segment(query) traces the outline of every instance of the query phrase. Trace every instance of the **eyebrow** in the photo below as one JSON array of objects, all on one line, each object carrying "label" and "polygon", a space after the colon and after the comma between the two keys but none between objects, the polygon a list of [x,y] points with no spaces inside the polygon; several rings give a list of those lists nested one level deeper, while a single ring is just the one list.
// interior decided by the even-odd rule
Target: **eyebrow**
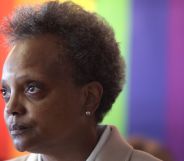
[{"label": "eyebrow", "polygon": [[[16,80],[17,82],[21,82],[23,80],[35,80],[39,81],[43,80],[43,78],[36,76],[32,77],[28,75],[23,75],[16,78]],[[0,83],[1,87],[3,85],[7,85],[6,81],[3,79],[1,79],[0,81],[1,85]]]}]

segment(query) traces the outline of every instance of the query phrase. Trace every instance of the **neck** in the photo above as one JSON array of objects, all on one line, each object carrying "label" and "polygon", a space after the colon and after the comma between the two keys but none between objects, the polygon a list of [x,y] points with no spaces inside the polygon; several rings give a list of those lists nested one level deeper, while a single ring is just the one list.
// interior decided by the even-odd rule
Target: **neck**
[{"label": "neck", "polygon": [[89,131],[85,132],[85,135],[74,139],[75,140],[70,140],[67,145],[55,147],[54,148],[50,148],[49,152],[42,154],[42,161],[75,161],[73,160],[81,161],[85,161],[88,157],[96,145],[98,141],[100,136],[103,131],[101,128],[97,127],[95,127]]}]

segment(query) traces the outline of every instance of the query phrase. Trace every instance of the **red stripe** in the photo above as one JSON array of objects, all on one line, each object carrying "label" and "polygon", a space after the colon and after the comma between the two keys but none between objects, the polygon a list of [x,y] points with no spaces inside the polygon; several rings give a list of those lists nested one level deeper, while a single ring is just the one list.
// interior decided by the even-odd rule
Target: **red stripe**
[{"label": "red stripe", "polygon": [[[8,158],[9,153],[10,149],[9,144],[10,146],[10,137],[8,135],[7,128],[6,130],[5,124],[3,118],[3,110],[4,104],[2,98],[0,100],[0,160],[3,160]],[[13,5],[13,0],[9,1],[1,1],[0,10],[0,20],[2,21],[3,17],[8,15],[12,11]],[[7,50],[3,44],[3,39],[1,34],[0,37],[0,77],[2,73],[2,66],[7,53]]]}]

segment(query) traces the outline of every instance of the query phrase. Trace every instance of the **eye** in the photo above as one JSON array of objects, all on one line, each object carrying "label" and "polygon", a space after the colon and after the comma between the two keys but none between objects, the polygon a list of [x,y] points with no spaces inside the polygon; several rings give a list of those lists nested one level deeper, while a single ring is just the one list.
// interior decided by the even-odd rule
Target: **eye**
[{"label": "eye", "polygon": [[6,95],[7,91],[6,89],[2,88],[1,91],[2,96],[4,97]]},{"label": "eye", "polygon": [[28,84],[25,90],[25,93],[28,94],[32,95],[37,94],[41,92],[41,88],[39,84],[35,82]]},{"label": "eye", "polygon": [[0,91],[3,97],[6,102],[9,100],[11,94],[10,91],[5,88],[2,88]]}]

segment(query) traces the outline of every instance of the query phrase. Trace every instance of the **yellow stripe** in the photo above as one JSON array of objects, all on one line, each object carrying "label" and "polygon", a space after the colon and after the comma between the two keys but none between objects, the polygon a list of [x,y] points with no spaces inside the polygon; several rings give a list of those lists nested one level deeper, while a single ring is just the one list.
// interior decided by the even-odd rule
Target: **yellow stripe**
[{"label": "yellow stripe", "polygon": [[[94,11],[95,9],[95,1],[97,0],[70,0],[80,5],[85,9],[89,11]],[[23,5],[38,4],[43,3],[48,1],[50,0],[16,0],[15,3],[16,6]],[[63,2],[68,0],[60,0],[60,2]]]},{"label": "yellow stripe", "polygon": [[80,5],[85,9],[89,11],[94,11],[95,9],[95,0],[74,0],[72,1]]}]

